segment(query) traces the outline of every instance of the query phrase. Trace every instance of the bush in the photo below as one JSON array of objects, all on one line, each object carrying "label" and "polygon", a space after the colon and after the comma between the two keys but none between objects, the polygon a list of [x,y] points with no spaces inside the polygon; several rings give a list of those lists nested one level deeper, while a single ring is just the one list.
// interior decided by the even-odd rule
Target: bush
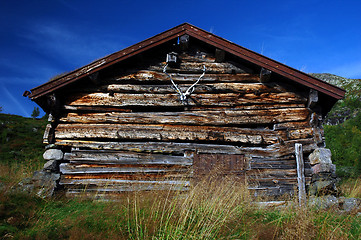
[{"label": "bush", "polygon": [[331,149],[333,161],[337,166],[337,172],[339,176],[346,177],[358,177],[361,173],[361,112],[355,118],[350,119],[339,125],[331,126],[325,126],[325,131],[326,143],[327,147]]}]

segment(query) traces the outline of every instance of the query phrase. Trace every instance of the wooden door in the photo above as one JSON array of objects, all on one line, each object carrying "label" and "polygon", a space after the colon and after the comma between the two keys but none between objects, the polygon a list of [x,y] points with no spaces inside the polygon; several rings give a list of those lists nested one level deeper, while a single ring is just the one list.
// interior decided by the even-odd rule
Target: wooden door
[{"label": "wooden door", "polygon": [[194,179],[198,180],[205,177],[214,177],[221,178],[226,176],[231,177],[244,178],[246,173],[247,165],[244,155],[234,154],[195,154],[193,163],[194,175]]}]

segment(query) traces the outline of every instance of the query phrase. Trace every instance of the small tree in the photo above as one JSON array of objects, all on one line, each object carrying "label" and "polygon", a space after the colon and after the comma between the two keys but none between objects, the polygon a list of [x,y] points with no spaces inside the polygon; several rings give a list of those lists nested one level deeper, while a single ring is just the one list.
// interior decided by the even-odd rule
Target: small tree
[{"label": "small tree", "polygon": [[0,105],[0,112],[2,112],[2,107]]},{"label": "small tree", "polygon": [[40,115],[40,111],[38,107],[34,107],[34,109],[31,115],[31,117],[35,119],[36,118]]}]

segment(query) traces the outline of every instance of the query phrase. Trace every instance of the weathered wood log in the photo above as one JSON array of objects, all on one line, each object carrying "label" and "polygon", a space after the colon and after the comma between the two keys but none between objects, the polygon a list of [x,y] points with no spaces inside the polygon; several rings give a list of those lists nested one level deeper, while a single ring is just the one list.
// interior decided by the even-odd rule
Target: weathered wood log
[{"label": "weathered wood log", "polygon": [[[211,84],[207,83],[200,83],[196,85],[193,93],[217,93],[221,92],[225,93],[229,92],[238,93],[254,93],[258,94],[263,93],[278,93],[282,92],[276,87],[268,86],[258,83],[215,83]],[[166,85],[148,85],[126,84],[108,84],[97,87],[92,86],[86,87],[82,89],[74,89],[69,91],[76,92],[86,92],[84,93],[98,92],[128,93],[174,93],[175,91],[174,87],[170,83]],[[178,84],[178,87],[184,92],[189,88],[191,84]]]},{"label": "weathered wood log", "polygon": [[313,89],[310,89],[308,101],[307,107],[309,108],[313,108],[318,102],[318,91]]},{"label": "weathered wood log", "polygon": [[189,168],[185,167],[175,166],[165,166],[165,167],[149,165],[147,166],[139,166],[123,165],[107,164],[109,165],[101,164],[85,164],[67,163],[63,163],[59,165],[61,174],[99,174],[106,173],[104,174],[114,173],[121,174],[119,173],[128,174],[140,174],[144,173],[147,174],[178,173],[182,172],[183,173],[190,172]]},{"label": "weathered wood log", "polygon": [[260,74],[260,81],[261,83],[265,83],[269,82],[271,75],[272,71],[262,68]]},{"label": "weathered wood log", "polygon": [[[145,81],[158,82],[156,81],[170,83],[169,77],[164,73],[163,74],[163,68],[160,72],[154,71],[145,70],[137,71],[127,74],[123,74],[122,76],[114,77],[106,80],[108,83],[113,81],[117,82],[130,81],[136,81],[147,82]],[[250,82],[255,83],[259,82],[259,75],[255,74],[242,73],[234,74],[210,74],[206,73],[202,79],[202,83],[211,82]],[[184,82],[188,83],[193,82],[199,78],[199,74],[188,74],[174,73],[170,73],[170,75],[175,82]]]},{"label": "weathered wood log", "polygon": [[[303,108],[306,106],[301,103],[291,104],[285,103],[281,104],[273,103],[271,104],[261,104],[245,105],[228,107],[226,106],[221,107],[217,106],[212,106],[206,108],[201,106],[161,106],[163,107],[155,106],[153,113],[154,112],[167,111],[174,110],[175,108],[184,110],[185,107],[189,110],[194,111],[205,111],[203,110],[212,111],[228,111],[251,110],[259,110],[285,108]],[[85,106],[74,106],[64,105],[62,109],[66,112],[97,112],[101,113],[106,112],[143,112],[144,110],[143,106],[131,106],[123,107],[101,106],[93,106],[89,105],[89,106],[83,105]],[[147,109],[151,108],[153,106],[147,106]]]},{"label": "weathered wood log", "polygon": [[84,151],[68,153],[64,154],[64,160],[68,160],[72,163],[79,162],[85,162],[97,164],[113,164],[150,165],[181,165],[188,166],[192,165],[192,157],[177,156],[158,154],[149,154],[130,152],[126,152],[112,151],[102,152],[91,150],[88,151]]},{"label": "weathered wood log", "polygon": [[[106,106],[183,106],[183,103],[179,99],[179,95],[175,93],[176,94],[137,94],[115,93],[111,96],[106,93],[91,93],[89,94],[75,94],[66,98],[64,103],[67,105],[88,105],[97,106],[101,105]],[[213,106],[231,106],[255,104],[289,103],[305,103],[305,99],[293,93],[279,93],[271,94],[267,93],[255,94],[252,93],[246,94],[226,93],[224,94],[192,94],[188,101],[188,105]]]},{"label": "weathered wood log", "polygon": [[255,157],[272,157],[277,158],[287,156],[294,154],[294,143],[303,143],[303,149],[305,153],[311,153],[317,146],[312,138],[309,139],[302,139],[286,141],[282,143],[275,144],[265,147],[241,147],[229,145],[206,144],[192,143],[161,142],[107,142],[78,140],[62,139],[57,139],[56,145],[77,148],[84,148],[98,150],[119,150],[124,151],[145,152],[158,153],[182,155],[186,152],[190,152],[194,151],[200,153],[231,154],[244,154]]},{"label": "weathered wood log", "polygon": [[199,141],[204,141],[233,142],[249,144],[273,144],[278,143],[280,138],[286,139],[285,132],[275,132],[271,130],[256,130],[231,127],[196,126],[172,125],[150,125],[128,124],[59,124],[55,131],[56,139],[87,139],[99,139],[103,138],[114,139],[132,139],[163,140],[170,141],[174,140]]},{"label": "weathered wood log", "polygon": [[303,153],[302,144],[298,143],[296,143],[295,146],[295,152],[297,167],[297,174],[298,190],[298,194],[299,202],[300,206],[305,206],[307,199],[305,185],[305,179],[304,166]]},{"label": "weathered wood log", "polygon": [[[215,153],[234,154],[241,153],[239,147],[228,145],[207,144],[191,143],[162,142],[152,142],[148,141],[144,142],[104,142],[96,141],[74,140],[65,140],[57,139],[57,145],[61,146],[65,146],[77,148],[84,148],[98,150],[98,151],[105,150],[118,150],[125,151],[142,152],[159,153],[181,155],[188,151],[194,151],[202,153]],[[75,150],[78,151],[85,151],[83,150]]]},{"label": "weathered wood log", "polygon": [[46,128],[44,132],[43,138],[43,142],[44,144],[48,144],[50,143],[49,139],[51,132],[52,127],[51,124],[48,124],[47,123]]},{"label": "weathered wood log", "polygon": [[[203,66],[207,67],[206,68],[206,72],[209,73],[223,73],[221,74],[228,73],[246,73],[246,71],[230,63],[225,62],[221,63],[199,62],[181,62],[180,65],[175,68],[168,67],[166,72],[187,73],[202,73],[203,71]],[[164,63],[159,63],[161,64],[154,65],[149,67],[148,69],[150,70],[162,72],[165,65]]]},{"label": "weathered wood log", "polygon": [[287,178],[292,177],[296,178],[297,176],[297,174],[296,169],[251,169],[246,172],[247,178],[247,179],[251,180],[252,179],[269,178],[269,179],[274,178],[282,178],[289,179]]},{"label": "weathered wood log", "polygon": [[201,125],[238,125],[261,124],[270,124],[294,121],[303,121],[307,119],[310,111],[305,108],[286,108],[284,109],[254,110],[216,111],[205,111],[171,112],[153,112],[125,113],[119,112],[97,113],[68,113],[67,116],[60,119],[61,122],[76,123],[116,123],[159,124],[178,124]]},{"label": "weathered wood log", "polygon": [[62,176],[59,183],[61,185],[88,185],[88,186],[92,185],[105,187],[106,186],[120,185],[119,186],[126,184],[136,185],[141,184],[147,184],[152,185],[150,184],[159,185],[175,185],[190,186],[190,181],[174,180],[159,180],[155,181],[149,180],[133,180],[111,179],[77,179],[67,178],[67,175],[62,175]]}]

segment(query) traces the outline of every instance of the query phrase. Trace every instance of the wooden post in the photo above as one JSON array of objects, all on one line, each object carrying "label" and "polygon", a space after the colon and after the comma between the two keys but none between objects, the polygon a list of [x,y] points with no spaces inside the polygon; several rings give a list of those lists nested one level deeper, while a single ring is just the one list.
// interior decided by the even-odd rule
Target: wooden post
[{"label": "wooden post", "polygon": [[295,151],[297,167],[297,171],[298,189],[299,205],[301,206],[305,206],[306,202],[306,198],[305,181],[304,168],[303,151],[302,144],[296,143],[295,146]]},{"label": "wooden post", "polygon": [[272,71],[262,68],[260,74],[260,81],[261,83],[265,83],[269,81],[270,79],[270,78]]}]

